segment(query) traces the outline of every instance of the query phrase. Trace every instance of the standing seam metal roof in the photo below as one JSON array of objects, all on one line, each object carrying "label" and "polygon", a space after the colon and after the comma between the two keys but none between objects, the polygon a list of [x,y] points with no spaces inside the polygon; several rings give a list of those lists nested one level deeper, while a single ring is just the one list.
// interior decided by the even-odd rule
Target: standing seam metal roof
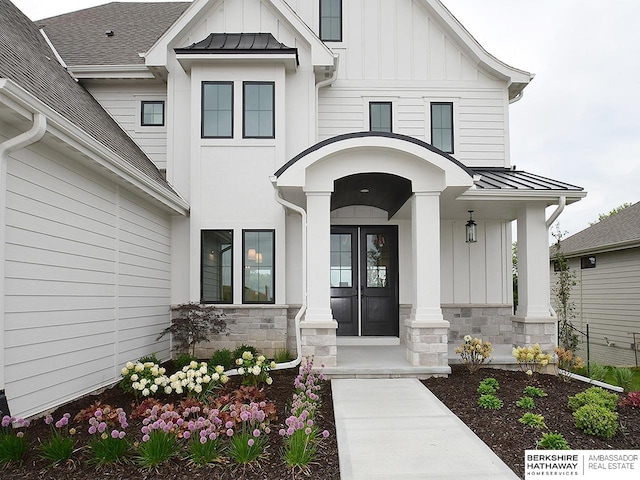
[{"label": "standing seam metal roof", "polygon": [[480,189],[503,190],[553,190],[582,191],[583,188],[563,182],[523,171],[512,170],[505,168],[473,168],[474,173],[481,176],[480,180],[475,182],[476,188]]}]

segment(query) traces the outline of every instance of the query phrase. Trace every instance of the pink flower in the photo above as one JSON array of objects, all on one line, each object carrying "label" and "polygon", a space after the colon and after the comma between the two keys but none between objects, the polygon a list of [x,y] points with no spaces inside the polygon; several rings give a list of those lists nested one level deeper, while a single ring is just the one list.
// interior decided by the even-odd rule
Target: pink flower
[{"label": "pink flower", "polygon": [[120,431],[118,437],[119,439],[123,439],[125,437],[126,433],[124,431]]},{"label": "pink flower", "polygon": [[88,432],[88,433],[92,435],[96,433],[97,430],[95,426],[93,426],[93,425],[89,427]]},{"label": "pink flower", "polygon": [[326,430],[325,429],[322,433],[323,438],[328,438],[330,435],[330,433]]},{"label": "pink flower", "polygon": [[190,438],[191,434],[189,430],[188,430],[183,433],[183,438],[188,440]]},{"label": "pink flower", "polygon": [[226,434],[228,437],[232,437],[234,433],[233,430],[234,429],[229,428],[228,430],[227,428]]},{"label": "pink flower", "polygon": [[254,445],[254,441],[253,439],[249,439],[248,442],[248,446],[252,447]]},{"label": "pink flower", "polygon": [[258,429],[254,429],[253,434],[253,436],[257,438],[258,437],[260,436],[260,430]]},{"label": "pink flower", "polygon": [[207,442],[207,438],[205,435],[204,437],[200,437],[200,442],[201,444],[205,444]]},{"label": "pink flower", "polygon": [[145,434],[144,436],[143,434],[142,441],[145,442],[149,441],[150,437],[148,434]]},{"label": "pink flower", "polygon": [[305,434],[308,435],[310,435],[312,431],[313,430],[309,427],[308,426],[305,430]]},{"label": "pink flower", "polygon": [[111,433],[111,437],[115,439],[118,438],[119,438],[119,433],[121,433],[116,430],[113,430]]}]

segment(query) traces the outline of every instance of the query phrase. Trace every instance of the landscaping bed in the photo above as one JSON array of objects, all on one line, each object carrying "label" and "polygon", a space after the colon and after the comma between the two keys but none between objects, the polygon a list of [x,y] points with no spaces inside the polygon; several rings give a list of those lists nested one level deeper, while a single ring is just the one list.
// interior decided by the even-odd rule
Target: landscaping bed
[{"label": "landscaping bed", "polygon": [[[557,376],[538,374],[529,377],[524,372],[484,368],[472,374],[463,366],[452,366],[452,375],[448,378],[433,378],[423,381],[424,385],[467,425],[520,477],[524,479],[524,454],[526,449],[536,449],[543,432],[556,432],[562,435],[571,449],[581,450],[612,449],[640,449],[640,409],[622,405],[617,407],[619,426],[616,434],[608,440],[587,434],[575,427],[572,412],[568,407],[568,397],[588,389],[591,385],[575,380],[565,382]],[[502,401],[504,406],[498,410],[484,409],[477,404],[480,395],[477,391],[480,382],[487,377],[495,378],[500,386],[495,395]],[[534,399],[535,407],[529,411],[515,405],[522,396],[526,386],[533,386],[543,389],[547,396]],[[537,429],[519,422],[525,412],[543,415],[547,429]]]},{"label": "landscaping bed", "polygon": [[[137,403],[132,393],[124,393],[117,385],[97,395],[85,397],[67,404],[53,412],[53,417],[58,420],[65,412],[70,414],[69,428],[76,428],[76,449],[71,460],[56,466],[50,466],[49,462],[39,458],[37,446],[51,436],[51,428],[41,419],[36,420],[24,431],[30,447],[20,464],[10,463],[0,471],[0,479],[76,480],[81,478],[102,479],[129,479],[168,480],[210,478],[225,480],[238,479],[255,480],[262,479],[269,480],[292,479],[292,472],[282,458],[283,439],[279,434],[291,406],[297,369],[270,372],[273,381],[271,385],[263,385],[266,400],[275,404],[277,411],[277,419],[272,421],[264,456],[246,467],[242,467],[223,455],[219,463],[201,467],[192,465],[183,457],[176,457],[153,469],[142,469],[130,459],[122,464],[97,468],[88,463],[89,452],[86,446],[90,440],[87,421],[73,421],[76,414],[98,401],[116,408],[122,406],[129,418],[126,437],[131,443],[141,441],[142,418],[132,419],[130,413]],[[323,382],[320,392],[321,403],[314,420],[321,430],[328,430],[329,436],[320,442],[315,459],[310,466],[310,478],[321,480],[334,480],[340,478],[330,382]],[[241,377],[231,377],[228,383],[215,394],[220,395],[230,394],[240,386]],[[175,396],[158,398],[163,402],[179,402],[183,398]],[[295,478],[306,478],[301,472],[297,472]],[[180,439],[179,443],[186,444],[186,439]]]}]

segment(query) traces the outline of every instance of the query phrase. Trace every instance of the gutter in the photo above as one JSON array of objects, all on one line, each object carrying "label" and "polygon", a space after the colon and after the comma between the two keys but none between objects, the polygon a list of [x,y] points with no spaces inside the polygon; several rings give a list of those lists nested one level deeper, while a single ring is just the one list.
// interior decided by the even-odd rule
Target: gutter
[{"label": "gutter", "polygon": [[[23,149],[41,140],[46,133],[47,125],[47,118],[41,113],[33,113],[33,124],[30,130],[7,140],[0,145],[0,265],[5,266],[6,254],[4,246],[6,241],[6,197],[8,161],[9,155],[16,151]],[[0,276],[0,353],[4,351],[4,340],[5,324],[4,320],[5,306],[5,278],[4,273]],[[4,355],[0,354],[0,410],[5,415],[10,415],[10,412],[7,399],[5,392],[5,374]]]}]

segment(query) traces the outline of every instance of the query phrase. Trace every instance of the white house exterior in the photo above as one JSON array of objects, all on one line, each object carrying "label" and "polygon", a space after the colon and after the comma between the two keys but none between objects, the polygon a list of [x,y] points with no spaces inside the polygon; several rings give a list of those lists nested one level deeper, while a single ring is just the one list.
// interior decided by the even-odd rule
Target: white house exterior
[{"label": "white house exterior", "polygon": [[[638,365],[640,359],[640,203],[636,203],[561,241],[561,249],[568,263],[570,271],[574,273],[576,282],[571,291],[570,300],[573,304],[575,317],[572,322],[578,330],[585,333],[589,328],[589,361],[607,365],[618,365],[623,366]],[[587,356],[587,338],[577,332],[580,343],[578,352],[586,362]],[[553,288],[558,274],[554,270],[555,247],[551,247],[551,280]],[[557,301],[552,294],[552,306]]]},{"label": "white house exterior", "polygon": [[[155,165],[157,172],[166,174],[166,193],[176,205],[167,206],[137,189],[105,185],[113,209],[135,204],[136,225],[157,230],[130,232],[143,243],[135,253],[153,263],[153,270],[164,272],[146,289],[134,282],[137,294],[120,290],[118,254],[111,278],[103,279],[117,310],[148,292],[149,299],[135,304],[142,318],[151,318],[172,303],[198,302],[216,305],[228,314],[229,332],[216,340],[215,348],[251,342],[267,353],[285,347],[296,350],[296,324],[300,322],[300,353],[330,367],[336,366],[339,346],[347,342],[402,343],[409,363],[431,374],[448,374],[447,346],[469,333],[502,344],[554,343],[556,330],[549,303],[547,206],[574,203],[586,194],[579,187],[512,169],[509,151],[509,103],[519,100],[532,75],[504,64],[485,51],[438,0],[349,0],[196,0],[191,3],[114,3],[36,22],[68,73],[84,86]],[[63,288],[59,283],[13,285],[7,272],[4,281],[4,386],[10,404],[13,400],[10,357],[12,294],[18,287],[41,299]],[[126,315],[116,322],[104,330],[111,352],[103,383],[116,378],[117,367],[140,351],[125,349],[120,333]],[[512,316],[511,259],[511,221],[518,220],[520,306]],[[43,158],[52,155],[46,137],[3,160],[12,172],[17,157],[41,149]],[[465,230],[470,210],[477,225],[477,243],[466,243]],[[66,186],[51,187],[61,192],[81,181],[69,173]],[[119,182],[100,169],[91,180]],[[3,208],[9,245],[11,207]],[[116,242],[123,240],[115,224],[107,237]],[[166,345],[145,347],[140,349],[168,354]],[[88,332],[99,332],[98,323],[91,320]],[[58,299],[61,308],[73,308],[68,300]],[[79,303],[75,308],[84,313],[92,306]],[[138,320],[152,331],[158,323]],[[17,123],[15,135],[29,128]],[[84,383],[68,395],[88,389]],[[27,307],[19,314],[32,318]],[[52,234],[43,229],[43,242]]]}]

